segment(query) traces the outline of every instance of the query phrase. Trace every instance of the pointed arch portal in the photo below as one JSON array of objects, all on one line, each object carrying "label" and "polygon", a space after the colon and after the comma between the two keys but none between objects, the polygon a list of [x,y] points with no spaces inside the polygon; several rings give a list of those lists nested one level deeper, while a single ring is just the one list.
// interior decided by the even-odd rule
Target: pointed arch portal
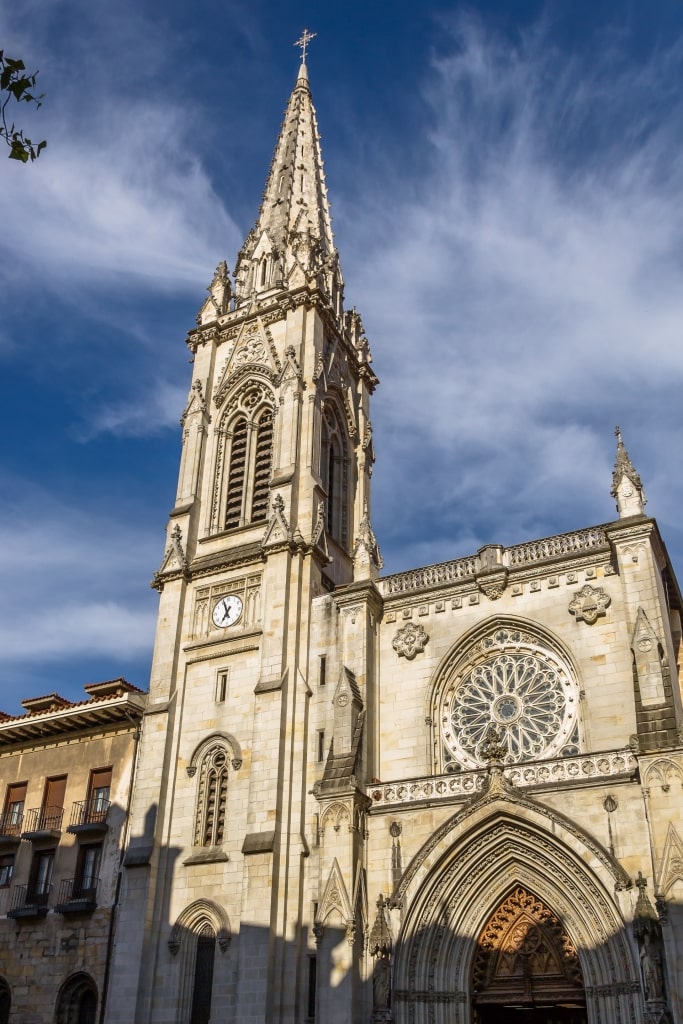
[{"label": "pointed arch portal", "polygon": [[405,911],[396,947],[392,988],[392,1011],[395,1024],[603,1024],[626,1024],[642,1018],[643,1005],[636,952],[614,893],[629,883],[610,856],[559,814],[519,795],[494,797],[459,813],[443,825],[414,857],[393,895]]}]

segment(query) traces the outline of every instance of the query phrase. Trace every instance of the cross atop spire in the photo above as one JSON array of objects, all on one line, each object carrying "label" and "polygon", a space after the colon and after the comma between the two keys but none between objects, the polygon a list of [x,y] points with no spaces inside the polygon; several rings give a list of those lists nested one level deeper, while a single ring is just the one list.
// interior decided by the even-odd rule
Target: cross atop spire
[{"label": "cross atop spire", "polygon": [[304,66],[306,62],[306,52],[308,43],[314,38],[316,37],[317,33],[313,32],[314,33],[309,32],[307,28],[304,28],[302,35],[293,45],[301,47],[301,62]]},{"label": "cross atop spire", "polygon": [[612,482],[611,495],[616,499],[619,518],[643,514],[646,500],[641,480],[632,463],[624,445],[620,428],[617,424],[615,431],[615,435],[617,439],[617,450]]}]

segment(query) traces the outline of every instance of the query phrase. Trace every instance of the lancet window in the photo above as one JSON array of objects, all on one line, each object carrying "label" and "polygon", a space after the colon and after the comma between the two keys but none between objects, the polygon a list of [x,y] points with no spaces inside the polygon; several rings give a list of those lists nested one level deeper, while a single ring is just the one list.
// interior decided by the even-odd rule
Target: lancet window
[{"label": "lancet window", "polygon": [[271,408],[265,408],[252,420],[241,414],[232,423],[227,433],[229,450],[223,525],[226,530],[254,523],[263,522],[267,519],[269,504],[269,488],[272,469],[273,437],[273,412]]},{"label": "lancet window", "polygon": [[190,1024],[209,1024],[211,1016],[212,995],[216,939],[212,926],[207,922],[202,925],[196,936],[196,944],[193,977],[190,1020]]},{"label": "lancet window", "polygon": [[339,418],[332,407],[328,403],[323,412],[321,444],[321,481],[326,491],[326,525],[328,533],[344,547],[348,547],[348,464],[346,435]]},{"label": "lancet window", "polygon": [[223,841],[225,832],[228,789],[228,752],[222,743],[217,743],[209,749],[203,758],[200,766],[195,825],[194,842],[195,846],[219,846]]}]

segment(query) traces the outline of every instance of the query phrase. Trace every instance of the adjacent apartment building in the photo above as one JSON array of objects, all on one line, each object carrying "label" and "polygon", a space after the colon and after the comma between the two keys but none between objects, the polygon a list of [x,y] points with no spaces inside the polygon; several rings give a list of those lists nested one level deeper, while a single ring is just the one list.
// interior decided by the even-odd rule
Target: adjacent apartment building
[{"label": "adjacent apartment building", "polygon": [[25,1024],[95,1024],[108,984],[108,966],[114,934],[120,867],[140,725],[147,695],[122,679],[85,686],[87,699],[73,703],[55,693],[22,701],[25,715],[0,717],[0,1019]]}]

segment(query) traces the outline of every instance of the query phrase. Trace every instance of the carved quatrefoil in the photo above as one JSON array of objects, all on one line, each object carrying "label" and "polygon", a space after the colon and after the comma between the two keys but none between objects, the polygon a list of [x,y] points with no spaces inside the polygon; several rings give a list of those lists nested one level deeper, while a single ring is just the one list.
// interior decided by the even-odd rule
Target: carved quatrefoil
[{"label": "carved quatrefoil", "polygon": [[423,651],[429,639],[429,637],[422,625],[414,624],[409,622],[398,630],[392,643],[393,648],[399,656],[403,656],[410,660]]},{"label": "carved quatrefoil", "polygon": [[607,608],[611,602],[610,596],[601,588],[595,588],[586,583],[581,590],[576,593],[569,605],[569,612],[574,615],[577,621],[583,620],[588,624],[594,624],[600,616],[604,616]]}]

